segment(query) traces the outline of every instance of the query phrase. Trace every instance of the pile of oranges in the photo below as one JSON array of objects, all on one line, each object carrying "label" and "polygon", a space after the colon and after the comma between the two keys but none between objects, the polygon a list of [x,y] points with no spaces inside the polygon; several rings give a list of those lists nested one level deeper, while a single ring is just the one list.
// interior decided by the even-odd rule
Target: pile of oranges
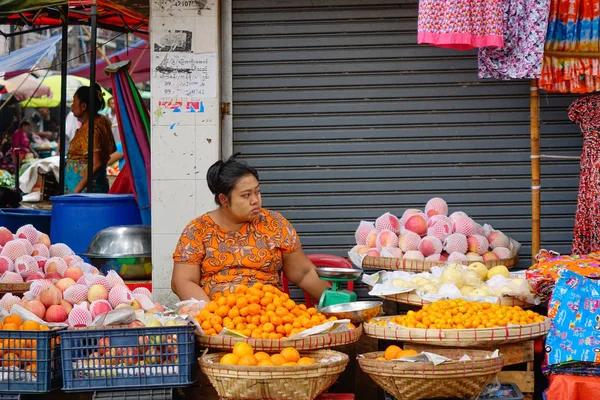
[{"label": "pile of oranges", "polygon": [[217,335],[225,328],[239,333],[247,337],[263,339],[278,339],[291,336],[328,321],[335,321],[337,317],[327,317],[317,312],[315,308],[307,308],[304,304],[298,305],[284,293],[274,286],[257,283],[250,287],[242,285],[236,287],[234,293],[219,295],[195,316],[205,335]]},{"label": "pile of oranges", "polygon": [[381,361],[392,360],[401,358],[406,357],[415,356],[419,353],[416,351],[411,349],[407,350],[403,350],[401,347],[394,345],[389,345],[386,349],[383,357],[377,357],[376,359]]},{"label": "pile of oranges", "polygon": [[220,359],[220,364],[246,366],[292,366],[311,365],[316,363],[311,357],[301,357],[300,353],[295,348],[291,347],[284,348],[281,352],[270,355],[265,352],[254,352],[254,350],[248,343],[242,342],[238,342],[234,347],[231,353],[225,355]]},{"label": "pile of oranges", "polygon": [[462,299],[440,300],[429,305],[425,305],[418,312],[410,311],[405,315],[392,318],[390,321],[396,324],[410,328],[435,329],[459,329],[500,327],[510,325],[523,325],[544,322],[545,318],[539,314],[529,310],[525,311],[520,306],[505,306],[496,304],[472,302],[468,302]]},{"label": "pile of oranges", "polygon": [[[10,367],[22,368],[35,374],[37,370],[37,350],[37,341],[34,339],[13,339],[5,338],[0,340],[0,365],[5,368]],[[17,315],[8,315],[0,324],[1,330],[10,330],[33,331],[49,330],[48,326],[42,325],[35,321],[24,321]]]}]

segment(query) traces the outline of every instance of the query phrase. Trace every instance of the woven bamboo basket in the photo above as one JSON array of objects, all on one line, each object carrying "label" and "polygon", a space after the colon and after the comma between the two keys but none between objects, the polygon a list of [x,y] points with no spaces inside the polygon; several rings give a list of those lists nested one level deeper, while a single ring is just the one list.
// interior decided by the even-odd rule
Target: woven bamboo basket
[{"label": "woven bamboo basket", "polygon": [[[518,342],[530,340],[547,334],[551,324],[550,319],[546,318],[544,322],[525,325],[519,325],[494,328],[448,329],[431,329],[407,328],[391,324],[383,326],[372,323],[364,324],[365,335],[380,339],[429,344],[435,346],[458,347],[475,347],[492,346],[501,344]],[[373,319],[386,321],[394,317],[390,316]]]},{"label": "woven bamboo basket", "polygon": [[467,350],[461,351],[439,348],[434,353],[457,360],[466,354],[470,357],[471,361],[450,361],[442,363],[436,366],[430,362],[414,362],[384,361],[376,360],[376,357],[383,356],[383,352],[368,353],[358,357],[359,366],[366,373],[381,387],[399,400],[409,400],[427,398],[463,398],[476,399],[484,388],[503,367],[503,358],[501,354],[496,358],[485,359],[492,352],[476,350]]},{"label": "woven bamboo basket", "polygon": [[[408,292],[391,295],[381,296],[377,296],[385,299],[401,303],[413,305],[418,306],[427,305],[432,303],[422,299],[422,298],[414,292]],[[499,304],[501,305],[512,306],[529,307],[533,307],[533,304],[531,304],[516,298],[508,296],[501,296]]]},{"label": "woven bamboo basket", "polygon": [[231,350],[236,343],[244,341],[248,343],[257,351],[279,351],[287,347],[294,347],[299,351],[303,351],[323,349],[351,344],[359,340],[363,332],[363,328],[360,324],[358,327],[345,331],[333,333],[327,333],[309,336],[304,338],[292,339],[285,338],[281,339],[267,339],[245,338],[223,335],[209,336],[202,334],[196,333],[197,342],[201,347],[224,350]]},{"label": "woven bamboo basket", "polygon": [[[426,261],[397,258],[374,257],[368,256],[363,259],[362,267],[396,271],[394,270],[400,270],[412,272],[426,272],[430,271],[431,267],[444,265],[447,262],[441,261]],[[518,265],[519,261],[518,255],[511,258],[499,260],[492,260],[483,262],[489,269],[498,265],[503,265],[510,269]],[[471,264],[472,260],[468,262],[462,262],[462,264],[467,265]]]},{"label": "woven bamboo basket", "polygon": [[234,366],[219,364],[219,360],[226,353],[205,354],[199,361],[202,372],[207,376],[222,400],[248,399],[257,400],[263,399],[278,400],[306,400],[313,399],[332,385],[344,370],[349,360],[348,355],[327,349],[308,353],[302,353],[302,356],[311,357],[317,362],[313,365],[281,367]]},{"label": "woven bamboo basket", "polygon": [[14,295],[22,294],[30,290],[31,282],[24,282],[22,283],[0,283],[0,295],[3,295],[7,293],[11,293]]}]

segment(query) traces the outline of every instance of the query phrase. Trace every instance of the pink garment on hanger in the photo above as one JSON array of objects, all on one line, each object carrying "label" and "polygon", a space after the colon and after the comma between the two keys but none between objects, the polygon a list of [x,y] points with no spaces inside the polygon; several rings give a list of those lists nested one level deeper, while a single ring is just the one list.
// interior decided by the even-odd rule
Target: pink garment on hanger
[{"label": "pink garment on hanger", "polygon": [[502,0],[419,0],[418,34],[418,44],[430,44],[434,46],[462,50],[467,50],[480,47],[496,47],[500,48],[504,46],[503,17],[503,9]]}]

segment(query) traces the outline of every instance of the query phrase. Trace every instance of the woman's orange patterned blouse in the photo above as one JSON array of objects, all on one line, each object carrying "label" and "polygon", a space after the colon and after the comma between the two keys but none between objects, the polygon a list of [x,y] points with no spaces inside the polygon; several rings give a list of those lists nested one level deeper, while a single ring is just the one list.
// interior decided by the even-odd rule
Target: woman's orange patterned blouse
[{"label": "woman's orange patterned blouse", "polygon": [[293,226],[279,213],[261,208],[259,217],[253,221],[244,225],[238,232],[226,231],[219,226],[206,214],[195,219],[186,226],[180,238],[173,255],[173,262],[200,266],[201,270],[200,287],[212,298],[215,294],[233,290],[235,286],[242,284],[252,284],[257,281],[280,286],[280,272],[283,266],[282,253],[293,253],[301,247],[299,238]]}]

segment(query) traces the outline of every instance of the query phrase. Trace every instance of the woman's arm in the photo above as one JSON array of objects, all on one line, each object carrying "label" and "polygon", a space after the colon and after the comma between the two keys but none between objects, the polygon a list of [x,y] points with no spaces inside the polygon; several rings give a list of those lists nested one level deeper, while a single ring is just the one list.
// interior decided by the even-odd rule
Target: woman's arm
[{"label": "woman's arm", "polygon": [[[93,155],[93,177],[100,169],[101,168],[106,168],[106,165],[103,165],[100,158],[99,152],[94,152]],[[82,178],[76,187],[74,191],[74,193],[80,193],[86,188],[87,184],[87,176],[88,176],[87,172],[82,174]]]},{"label": "woman's arm", "polygon": [[121,160],[124,156],[123,154],[117,151],[116,151],[112,153],[108,162],[107,161],[107,166],[110,166],[116,162]]},{"label": "woman's arm", "polygon": [[174,293],[182,300],[187,300],[192,299],[210,301],[209,297],[203,289],[199,285],[201,276],[200,267],[196,265],[185,264],[181,263],[174,263],[174,266],[172,276],[171,287]]},{"label": "woman's arm", "polygon": [[310,261],[301,248],[292,253],[283,253],[283,272],[287,279],[314,298],[319,299],[325,289],[331,287],[327,282],[320,279],[316,273],[314,264]]}]

